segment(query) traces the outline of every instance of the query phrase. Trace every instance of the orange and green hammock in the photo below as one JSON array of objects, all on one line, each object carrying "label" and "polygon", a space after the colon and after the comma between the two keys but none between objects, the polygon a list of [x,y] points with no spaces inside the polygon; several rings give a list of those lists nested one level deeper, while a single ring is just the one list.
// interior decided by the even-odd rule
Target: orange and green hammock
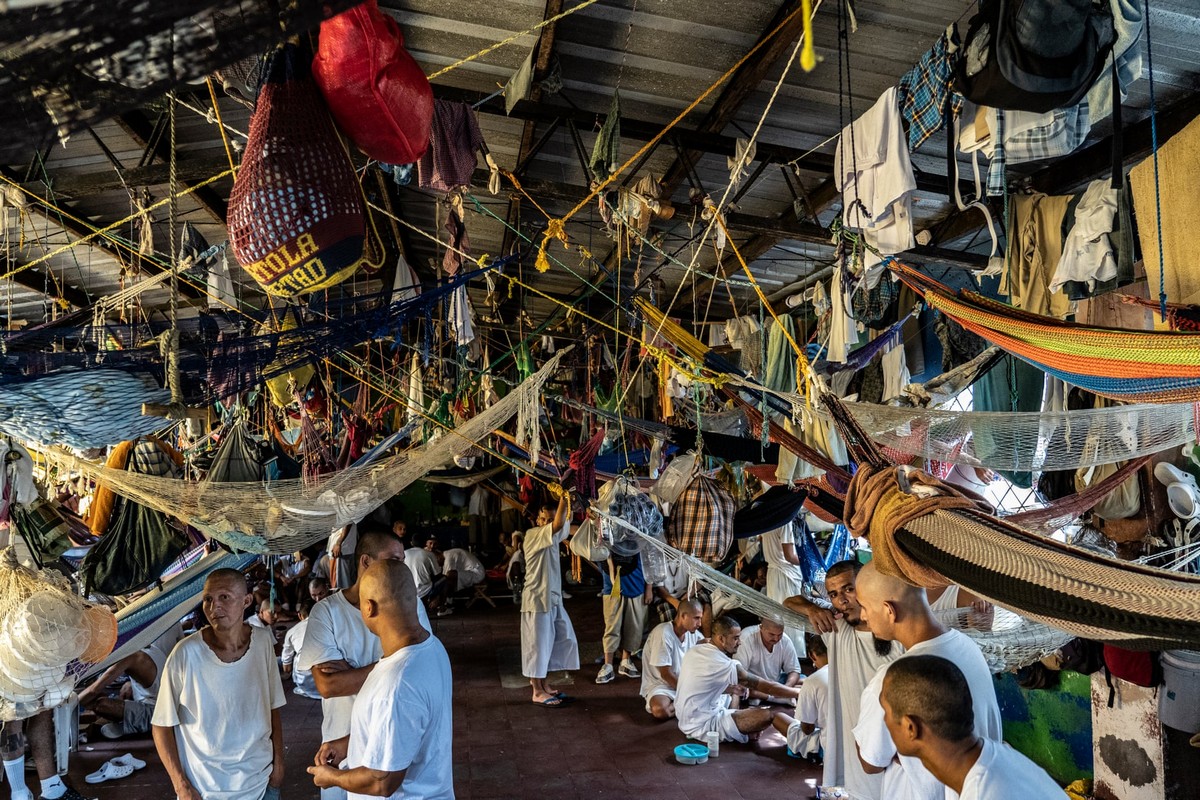
[{"label": "orange and green hammock", "polygon": [[958,292],[892,259],[888,264],[907,285],[923,296],[926,303],[972,332],[1057,378],[1102,396],[1121,401],[1141,403],[1200,402],[1200,333],[1165,331],[1143,331],[1084,325],[1033,314],[965,290]]}]

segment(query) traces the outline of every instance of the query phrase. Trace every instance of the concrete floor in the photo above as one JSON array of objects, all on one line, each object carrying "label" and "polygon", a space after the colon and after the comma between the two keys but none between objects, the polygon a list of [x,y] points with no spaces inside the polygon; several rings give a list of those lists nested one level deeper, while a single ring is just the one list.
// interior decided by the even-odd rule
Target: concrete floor
[{"label": "concrete floor", "polygon": [[[492,798],[546,798],[645,797],[657,800],[772,800],[813,797],[820,770],[788,757],[782,739],[771,731],[751,745],[722,745],[720,757],[701,766],[685,767],[673,762],[673,747],[686,741],[673,723],[657,723],[645,713],[636,681],[621,678],[601,687],[593,683],[596,667],[589,662],[598,654],[602,627],[600,599],[580,589],[567,605],[582,645],[584,667],[564,689],[580,699],[573,706],[550,710],[530,705],[528,686],[520,687],[516,655],[519,644],[518,617],[511,601],[501,601],[497,610],[479,605],[435,622],[435,631],[448,649],[455,675],[454,716],[454,759],[456,794],[461,800]],[[168,799],[174,795],[148,736],[119,741],[86,743],[72,759],[68,780],[86,796],[104,800]],[[320,743],[320,703],[293,695],[288,685],[289,701],[283,712],[287,753],[287,776],[283,793],[284,800],[318,798],[305,770]],[[150,764],[125,780],[88,787],[82,778],[112,757],[130,751]],[[37,788],[35,775],[29,772],[30,788]],[[0,797],[8,797],[8,786],[2,787]]]}]

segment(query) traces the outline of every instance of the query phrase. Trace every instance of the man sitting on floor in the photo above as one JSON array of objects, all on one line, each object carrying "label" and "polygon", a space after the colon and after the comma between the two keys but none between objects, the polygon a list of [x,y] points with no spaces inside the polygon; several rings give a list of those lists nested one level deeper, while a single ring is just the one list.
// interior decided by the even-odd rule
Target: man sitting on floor
[{"label": "man sitting on floor", "polygon": [[[418,617],[418,601],[411,573],[399,563],[379,560],[360,573],[360,607],[365,626],[382,643],[382,657],[363,684],[353,707],[349,736],[323,744],[316,758],[316,765],[308,769],[319,788],[339,787],[354,800],[376,797],[451,800],[454,796],[452,758],[452,682],[449,658],[442,644],[424,628]],[[348,769],[338,769],[344,759]]]},{"label": "man sitting on floor", "polygon": [[[108,739],[116,739],[129,735],[149,733],[163,667],[170,652],[182,635],[181,626],[174,626],[148,646],[115,662],[93,683],[78,694],[79,705],[110,721],[101,727],[101,734]],[[107,697],[106,688],[123,675],[129,677],[129,681],[121,687],[120,696],[115,698]]]},{"label": "man sitting on floor", "polygon": [[652,630],[643,648],[641,694],[646,702],[646,709],[656,720],[674,719],[676,691],[682,660],[685,653],[703,640],[699,629],[703,614],[703,607],[696,600],[684,599],[678,602],[673,622],[662,622]]},{"label": "man sitting on floor", "polygon": [[677,686],[675,707],[680,730],[687,736],[702,741],[710,730],[718,732],[723,741],[744,743],[771,725],[776,712],[768,708],[739,708],[740,701],[747,699],[750,689],[784,698],[796,698],[799,690],[748,673],[732,656],[738,651],[742,630],[739,623],[731,617],[722,616],[713,620],[711,641],[694,646],[683,657]]},{"label": "man sitting on floor", "polygon": [[806,641],[807,652],[814,665],[814,672],[803,681],[797,701],[795,718],[783,713],[777,714],[773,723],[774,727],[785,736],[790,754],[796,757],[806,757],[819,764],[825,745],[825,730],[827,725],[829,690],[828,650],[823,640],[816,636],[809,636]]},{"label": "man sitting on floor", "polygon": [[[791,639],[785,635],[784,626],[777,620],[763,617],[759,626],[752,626],[743,630],[740,645],[735,657],[749,673],[762,676],[790,687],[797,686],[803,677],[795,647]],[[752,691],[751,698],[772,702],[783,702],[783,700]]]},{"label": "man sitting on floor", "polygon": [[422,600],[427,610],[443,616],[453,613],[447,602],[451,586],[442,574],[442,569],[434,552],[436,541],[431,537],[419,534],[415,539],[415,545],[404,551],[404,561],[412,573],[417,589],[418,598]]},{"label": "man sitting on floor", "polygon": [[329,596],[332,592],[328,580],[322,577],[317,576],[310,578],[308,585],[309,595],[314,605]]},{"label": "man sitting on floor", "polygon": [[290,676],[293,682],[294,692],[303,697],[318,700],[322,699],[316,687],[310,670],[295,667],[295,663],[303,647],[309,619],[313,603],[306,597],[298,603],[297,612],[300,621],[286,632],[280,658],[280,663],[285,677]]},{"label": "man sitting on floor", "polygon": [[957,793],[960,800],[1013,800],[1017,798],[1055,798],[1063,796],[1063,790],[1043,769],[1002,741],[983,738],[977,734],[971,688],[961,669],[943,657],[930,655],[910,655],[887,666],[880,699],[887,728],[898,752],[904,756],[917,758],[940,783]]},{"label": "man sitting on floor", "polygon": [[451,592],[463,592],[483,582],[486,576],[485,569],[482,563],[474,554],[463,548],[450,548],[443,553],[442,571]]}]

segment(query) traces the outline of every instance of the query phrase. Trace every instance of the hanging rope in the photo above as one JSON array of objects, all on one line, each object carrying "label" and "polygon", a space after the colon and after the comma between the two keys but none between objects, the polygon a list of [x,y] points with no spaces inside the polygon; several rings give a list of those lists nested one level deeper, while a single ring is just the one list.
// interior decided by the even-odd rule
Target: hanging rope
[{"label": "hanging rope", "polygon": [[1167,293],[1165,287],[1165,260],[1163,249],[1161,200],[1159,176],[1158,140],[1156,118],[1155,81],[1151,31],[1150,8],[1149,0],[1144,0],[1147,60],[1148,66],[1150,110],[1150,123],[1155,193],[1157,244],[1159,260],[1159,294],[1160,316],[1164,323],[1167,319]]}]

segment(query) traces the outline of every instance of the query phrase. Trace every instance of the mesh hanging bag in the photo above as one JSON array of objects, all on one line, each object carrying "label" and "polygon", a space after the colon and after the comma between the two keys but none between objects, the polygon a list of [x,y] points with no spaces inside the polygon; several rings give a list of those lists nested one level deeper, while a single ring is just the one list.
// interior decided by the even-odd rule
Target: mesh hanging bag
[{"label": "mesh hanging bag", "polygon": [[351,276],[364,256],[365,228],[361,191],[354,172],[297,45],[288,45],[272,55],[252,119],[245,154],[230,198],[228,221],[230,241],[238,261],[269,294],[288,298],[333,286]]},{"label": "mesh hanging bag", "polygon": [[369,0],[321,23],[318,50],[313,62],[313,76],[339,126],[367,156],[389,164],[407,164],[417,161],[429,146],[433,109],[433,91],[419,65],[403,46],[404,39],[399,27],[391,17],[381,12],[375,0]]}]

